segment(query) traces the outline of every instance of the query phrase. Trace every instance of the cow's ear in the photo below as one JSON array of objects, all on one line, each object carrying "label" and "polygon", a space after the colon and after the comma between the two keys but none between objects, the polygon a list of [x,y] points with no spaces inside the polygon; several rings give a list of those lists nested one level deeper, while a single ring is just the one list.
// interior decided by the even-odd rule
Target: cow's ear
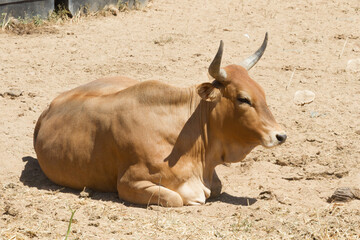
[{"label": "cow's ear", "polygon": [[197,87],[197,91],[199,95],[203,100],[211,102],[218,102],[221,98],[221,93],[219,89],[215,88],[213,84],[209,83],[203,83],[198,86]]}]

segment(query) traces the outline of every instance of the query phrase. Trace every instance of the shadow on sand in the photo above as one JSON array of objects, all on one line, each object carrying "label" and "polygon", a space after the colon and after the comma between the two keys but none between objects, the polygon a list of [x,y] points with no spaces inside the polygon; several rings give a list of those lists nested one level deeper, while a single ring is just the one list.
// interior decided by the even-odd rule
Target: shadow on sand
[{"label": "shadow on sand", "polygon": [[[82,191],[71,189],[66,187],[60,186],[50,181],[42,171],[38,162],[37,159],[30,156],[22,157],[23,162],[26,162],[24,169],[21,174],[20,181],[25,185],[29,187],[34,187],[43,190],[59,192],[66,193],[71,193],[80,197],[80,192]],[[248,206],[252,205],[257,201],[255,198],[241,197],[232,196],[225,192],[223,192],[220,196],[213,199],[209,199],[208,202],[222,202],[235,205]],[[145,208],[147,207],[126,202],[125,202],[118,198],[117,193],[109,192],[111,193],[97,192],[89,190],[89,197],[94,200],[111,201],[120,203],[126,206],[135,207]]]},{"label": "shadow on sand", "polygon": [[212,199],[209,199],[208,202],[222,202],[235,205],[248,206],[250,206],[254,204],[257,200],[256,198],[246,197],[239,197],[231,195],[225,192],[222,192],[220,196]]}]

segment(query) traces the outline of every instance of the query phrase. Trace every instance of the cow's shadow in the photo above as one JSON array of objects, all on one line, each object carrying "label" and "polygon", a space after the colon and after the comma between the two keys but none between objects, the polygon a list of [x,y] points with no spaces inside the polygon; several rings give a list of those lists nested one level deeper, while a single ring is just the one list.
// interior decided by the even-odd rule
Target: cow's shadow
[{"label": "cow's shadow", "polygon": [[[24,169],[20,176],[20,181],[25,185],[29,187],[34,187],[40,190],[45,190],[53,192],[57,192],[70,193],[80,196],[80,191],[71,189],[66,187],[60,186],[50,181],[42,171],[38,162],[37,159],[30,156],[26,156],[21,159],[26,163]],[[222,202],[235,205],[249,206],[253,204],[257,201],[255,198],[243,197],[239,197],[233,196],[225,192],[223,192],[220,196],[208,200],[208,202]],[[117,193],[91,192],[89,198],[96,200],[109,201],[118,202],[127,206],[144,208],[147,206],[142,206],[122,201],[122,200],[118,198]]]},{"label": "cow's shadow", "polygon": [[257,200],[256,198],[246,197],[239,197],[231,195],[225,192],[222,192],[219,197],[209,199],[208,202],[222,202],[235,205],[248,206],[253,205]]},{"label": "cow's shadow", "polygon": [[39,189],[47,190],[52,191],[57,191],[61,189],[61,187],[51,182],[45,175],[42,171],[38,162],[37,159],[34,158],[30,156],[27,156],[22,158],[23,162],[25,162],[25,166],[20,176],[20,181],[25,185],[31,187],[35,187]]}]

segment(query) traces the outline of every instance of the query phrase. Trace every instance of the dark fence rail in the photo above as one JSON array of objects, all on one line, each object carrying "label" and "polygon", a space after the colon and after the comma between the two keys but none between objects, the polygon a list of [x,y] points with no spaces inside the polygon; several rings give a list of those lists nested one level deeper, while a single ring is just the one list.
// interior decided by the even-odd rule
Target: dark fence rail
[{"label": "dark fence rail", "polygon": [[0,0],[0,13],[6,13],[7,17],[12,16],[16,18],[20,17],[23,18],[35,16],[39,16],[44,18],[48,16],[49,12],[53,10],[55,5],[54,0]]},{"label": "dark fence rail", "polygon": [[127,3],[130,8],[136,5],[145,6],[149,0],[0,0],[0,14],[5,13],[7,17],[11,16],[16,18],[20,17],[23,18],[37,16],[44,18],[48,16],[49,12],[53,11],[59,4],[66,7],[73,15],[83,7],[85,7],[91,11],[96,11],[102,9],[106,5],[113,4],[115,5],[119,3],[119,1],[123,3]]},{"label": "dark fence rail", "polygon": [[0,1],[0,6],[4,6],[8,5],[19,4],[31,2],[35,2],[42,1],[44,0],[25,0],[13,1],[7,0],[9,1],[1,2]]}]

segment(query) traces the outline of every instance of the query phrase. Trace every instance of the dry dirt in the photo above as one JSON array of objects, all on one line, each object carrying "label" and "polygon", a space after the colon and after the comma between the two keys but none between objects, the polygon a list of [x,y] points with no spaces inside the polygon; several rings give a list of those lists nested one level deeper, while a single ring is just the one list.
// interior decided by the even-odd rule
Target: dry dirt
[{"label": "dry dirt", "polygon": [[[68,239],[360,239],[360,200],[355,200],[345,203],[328,203],[327,199],[339,187],[360,187],[360,72],[346,70],[348,60],[360,57],[360,2],[356,0],[277,1],[273,0],[177,1],[154,0],[145,10],[122,13],[118,16],[82,18],[60,25],[52,26],[55,30],[26,35],[0,33],[0,153],[0,239],[65,239],[72,210],[76,210]],[[267,94],[268,102],[277,120],[287,131],[289,140],[283,145],[273,149],[257,148],[241,163],[217,167],[224,186],[222,196],[199,207],[163,208],[155,206],[144,208],[125,203],[114,193],[90,192],[90,197],[81,197],[80,192],[54,185],[41,172],[31,143],[35,121],[50,101],[61,92],[104,76],[124,75],[141,80],[156,79],[179,86],[186,86],[207,81],[207,68],[215,53],[221,39],[225,41],[224,65],[240,62],[260,46],[265,33],[269,31],[269,45],[261,61],[250,71],[250,75],[262,85]],[[293,97],[296,90],[312,90],[317,95],[312,103],[300,106],[294,104]]]}]

